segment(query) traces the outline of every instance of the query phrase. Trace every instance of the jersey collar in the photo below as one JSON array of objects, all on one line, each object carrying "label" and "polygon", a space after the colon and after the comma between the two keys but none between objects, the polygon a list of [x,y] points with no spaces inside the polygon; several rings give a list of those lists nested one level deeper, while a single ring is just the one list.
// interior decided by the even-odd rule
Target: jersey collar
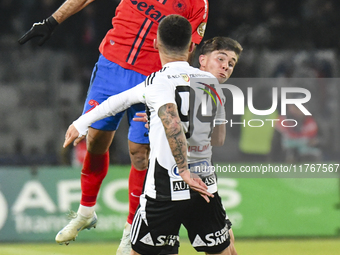
[{"label": "jersey collar", "polygon": [[173,61],[175,62],[170,62],[164,65],[163,68],[166,67],[177,66],[175,67],[182,66],[189,66],[189,63],[185,61]]}]

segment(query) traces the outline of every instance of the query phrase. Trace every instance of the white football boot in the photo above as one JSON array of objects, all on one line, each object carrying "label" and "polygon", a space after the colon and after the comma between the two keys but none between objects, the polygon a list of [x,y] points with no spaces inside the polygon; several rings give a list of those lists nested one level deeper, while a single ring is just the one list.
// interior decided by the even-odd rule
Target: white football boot
[{"label": "white football boot", "polygon": [[71,211],[69,217],[73,219],[64,227],[64,228],[59,231],[55,238],[56,242],[60,244],[61,244],[65,243],[67,246],[72,239],[74,242],[79,232],[85,228],[89,230],[91,227],[95,228],[97,223],[97,216],[95,212],[94,212],[92,216],[88,217],[83,216],[78,213]]},{"label": "white football boot", "polygon": [[125,224],[125,225],[122,238],[119,246],[117,250],[116,255],[130,255],[131,251],[131,240],[130,238],[131,226],[132,225],[127,222]]}]

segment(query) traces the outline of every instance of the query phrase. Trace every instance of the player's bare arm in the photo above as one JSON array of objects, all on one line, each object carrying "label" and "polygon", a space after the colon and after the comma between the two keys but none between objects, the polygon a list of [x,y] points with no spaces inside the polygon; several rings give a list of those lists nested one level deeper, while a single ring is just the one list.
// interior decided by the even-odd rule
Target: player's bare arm
[{"label": "player's bare arm", "polygon": [[65,148],[74,141],[73,145],[76,146],[80,141],[84,139],[86,134],[88,133],[88,129],[93,123],[106,117],[113,116],[129,107],[134,104],[143,102],[143,97],[142,97],[144,89],[144,84],[139,84],[131,89],[110,97],[92,110],[81,116],[70,125],[65,135],[65,140],[63,146]]},{"label": "player's bare arm", "polygon": [[74,14],[81,10],[89,4],[95,0],[66,0],[58,9],[58,10],[49,17],[38,23],[34,23],[30,30],[25,33],[18,41],[20,44],[24,44],[33,38],[40,38],[37,45],[41,46],[50,38],[53,32],[58,25]]},{"label": "player's bare arm", "polygon": [[207,187],[200,178],[192,179],[188,168],[187,155],[187,144],[186,139],[177,110],[177,105],[170,103],[166,104],[159,108],[158,115],[160,118],[164,127],[165,131],[170,147],[178,168],[180,175],[184,181],[188,184],[190,188],[200,193],[203,198],[209,203],[209,197],[213,197],[213,195],[207,191]]},{"label": "player's bare arm", "polygon": [[162,121],[168,141],[179,170],[180,174],[188,169],[187,165],[187,144],[185,136],[182,130],[181,121],[178,115],[177,111],[177,107],[173,104],[166,104],[159,108],[158,114]]},{"label": "player's bare arm", "polygon": [[66,20],[68,18],[81,10],[91,3],[95,1],[96,0],[67,0],[60,6],[56,12],[52,15],[59,24]]},{"label": "player's bare arm", "polygon": [[217,125],[213,128],[213,132],[211,136],[211,145],[214,146],[223,146],[223,145],[225,141],[226,133],[226,125],[224,124],[220,124],[222,125]]}]

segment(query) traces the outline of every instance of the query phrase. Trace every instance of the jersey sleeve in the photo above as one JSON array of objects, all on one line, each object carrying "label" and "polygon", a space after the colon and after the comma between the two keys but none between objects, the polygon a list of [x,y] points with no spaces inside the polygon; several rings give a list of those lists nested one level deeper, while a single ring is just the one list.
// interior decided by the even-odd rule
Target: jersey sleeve
[{"label": "jersey sleeve", "polygon": [[192,40],[197,46],[201,42],[204,35],[208,18],[208,0],[192,0],[192,11],[190,17],[188,17],[189,22],[191,23],[192,29]]},{"label": "jersey sleeve", "polygon": [[153,108],[157,115],[160,107],[166,104],[171,103],[176,104],[175,97],[175,91],[172,85],[167,82],[167,81],[163,79],[160,79],[145,87],[145,99],[146,103],[149,108]]},{"label": "jersey sleeve", "polygon": [[136,86],[128,90],[116,95],[113,95],[89,112],[88,112],[81,116],[75,121],[73,123],[80,135],[87,135],[88,127],[92,125],[93,123],[106,117],[113,116],[122,111],[127,109],[132,105],[138,103],[145,103],[144,95],[145,91],[144,81]]}]

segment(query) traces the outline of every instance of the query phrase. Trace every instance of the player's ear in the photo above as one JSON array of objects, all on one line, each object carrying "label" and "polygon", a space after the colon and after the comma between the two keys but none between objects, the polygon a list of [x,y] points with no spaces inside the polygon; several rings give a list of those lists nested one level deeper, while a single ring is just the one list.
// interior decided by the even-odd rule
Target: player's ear
[{"label": "player's ear", "polygon": [[153,45],[154,49],[158,50],[158,42],[156,37],[153,42]]},{"label": "player's ear", "polygon": [[207,57],[206,59],[207,56],[202,54],[202,55],[199,56],[199,63],[201,67],[205,67],[206,63],[206,61]]},{"label": "player's ear", "polygon": [[196,46],[194,42],[191,42],[190,45],[189,49],[189,53],[192,53],[195,49]]}]

